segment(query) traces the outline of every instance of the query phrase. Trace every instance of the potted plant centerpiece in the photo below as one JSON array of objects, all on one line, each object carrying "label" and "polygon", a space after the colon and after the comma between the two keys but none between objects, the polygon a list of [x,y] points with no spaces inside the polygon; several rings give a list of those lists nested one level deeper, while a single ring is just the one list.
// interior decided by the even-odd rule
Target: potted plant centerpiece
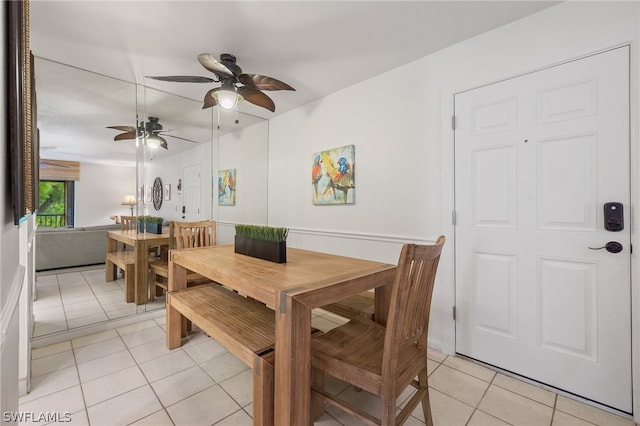
[{"label": "potted plant centerpiece", "polygon": [[288,228],[253,225],[236,225],[235,246],[235,252],[238,253],[278,263],[286,263],[286,241],[288,233]]},{"label": "potted plant centerpiece", "polygon": [[145,232],[158,234],[162,234],[162,227],[163,219],[162,217],[146,216],[138,216],[138,232]]}]

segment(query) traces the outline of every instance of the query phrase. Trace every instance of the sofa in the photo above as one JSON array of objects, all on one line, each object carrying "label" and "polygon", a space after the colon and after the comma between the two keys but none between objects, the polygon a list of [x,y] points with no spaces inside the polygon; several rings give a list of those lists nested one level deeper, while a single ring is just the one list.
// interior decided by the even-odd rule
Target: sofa
[{"label": "sofa", "polygon": [[40,227],[36,230],[35,245],[35,262],[36,271],[100,264],[105,262],[107,239],[107,231],[121,229],[119,224],[72,228],[48,228]]}]

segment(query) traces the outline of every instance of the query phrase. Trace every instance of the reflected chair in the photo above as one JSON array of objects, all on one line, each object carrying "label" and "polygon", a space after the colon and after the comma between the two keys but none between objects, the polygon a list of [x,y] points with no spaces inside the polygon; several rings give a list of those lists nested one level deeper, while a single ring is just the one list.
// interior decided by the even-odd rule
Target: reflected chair
[{"label": "reflected chair", "polygon": [[137,228],[137,217],[135,216],[120,216],[121,231],[122,230],[136,230]]},{"label": "reflected chair", "polygon": [[[137,220],[137,216],[120,216],[121,230],[126,231],[136,231],[138,226]],[[160,256],[161,246],[155,246],[153,247],[149,247],[149,254],[154,260],[158,260]],[[130,248],[124,248],[127,249],[132,249]]]},{"label": "reflected chair", "polygon": [[[135,230],[137,225],[136,216],[122,216],[121,214],[120,219],[121,230]],[[122,251],[120,250],[126,251],[133,250],[133,248],[122,243],[118,242],[116,251]],[[125,267],[119,267],[121,275],[125,276]],[[126,261],[124,264],[126,265]]]},{"label": "reflected chair", "polygon": [[[359,316],[352,318],[349,322],[312,339],[311,363],[313,374],[325,373],[379,397],[381,401],[381,416],[378,418],[326,392],[322,387],[312,386],[313,406],[321,399],[362,419],[368,424],[381,425],[403,424],[421,401],[426,425],[433,426],[428,389],[427,356],[427,341],[430,307],[437,268],[445,237],[440,235],[435,245],[405,244],[402,249],[390,297],[388,317],[386,326]],[[418,389],[398,414],[396,405],[397,397],[410,385]]]},{"label": "reflected chair", "polygon": [[[192,248],[216,245],[216,221],[183,222],[171,221],[169,228],[169,250],[173,249]],[[150,283],[150,299],[152,300],[157,296],[161,296],[168,288],[168,250],[162,252],[161,260],[150,263],[151,276]],[[199,275],[194,273],[187,274],[187,281],[188,285],[202,284],[211,281]]]}]

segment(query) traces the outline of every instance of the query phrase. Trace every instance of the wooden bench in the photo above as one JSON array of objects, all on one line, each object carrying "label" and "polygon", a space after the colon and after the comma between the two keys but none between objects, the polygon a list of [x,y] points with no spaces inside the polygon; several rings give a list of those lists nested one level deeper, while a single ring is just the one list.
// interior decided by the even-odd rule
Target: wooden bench
[{"label": "wooden bench", "polygon": [[[263,304],[215,284],[204,284],[173,292],[167,293],[166,309],[167,313],[167,345],[171,350],[180,346],[184,327],[183,318],[189,320],[232,353],[253,370],[253,413],[254,425],[273,425],[274,405],[275,313]],[[322,413],[323,408],[317,407],[315,413]],[[318,379],[313,382],[319,384],[324,380]]]},{"label": "wooden bench", "polygon": [[356,295],[343,299],[331,304],[320,307],[325,310],[346,318],[350,319],[356,316],[360,316],[374,321],[375,303],[375,295],[371,292],[366,291]]},{"label": "wooden bench", "polygon": [[105,263],[105,281],[112,281],[116,279],[117,270],[116,266],[123,270],[125,275],[125,299],[127,303],[135,301],[135,252],[132,250],[121,251],[107,252]]}]

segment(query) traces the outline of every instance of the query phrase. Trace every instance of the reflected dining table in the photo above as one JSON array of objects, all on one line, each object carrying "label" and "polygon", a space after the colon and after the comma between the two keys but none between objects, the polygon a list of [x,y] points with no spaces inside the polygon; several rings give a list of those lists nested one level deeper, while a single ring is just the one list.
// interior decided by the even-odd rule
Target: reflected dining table
[{"label": "reflected dining table", "polygon": [[[312,424],[310,408],[311,401],[310,386],[311,310],[370,289],[376,288],[376,320],[385,323],[391,284],[395,275],[396,265],[292,248],[287,248],[287,262],[279,264],[235,253],[233,245],[170,251],[169,259],[169,292],[185,289],[187,271],[192,271],[275,308],[276,342],[275,367],[275,413],[274,424],[298,426]],[[167,314],[167,344],[170,336],[180,332],[182,317],[171,317]]]},{"label": "reflected dining table", "polygon": [[[135,281],[134,302],[139,305],[148,302],[148,280],[149,258],[149,248],[159,246],[169,246],[169,228],[163,227],[162,234],[148,233],[149,232],[140,233],[135,230],[116,230],[107,232],[107,252],[112,252],[117,251],[117,243],[120,242],[133,248],[135,259]],[[107,263],[105,266],[105,281],[111,281],[114,279],[115,265]]]}]

